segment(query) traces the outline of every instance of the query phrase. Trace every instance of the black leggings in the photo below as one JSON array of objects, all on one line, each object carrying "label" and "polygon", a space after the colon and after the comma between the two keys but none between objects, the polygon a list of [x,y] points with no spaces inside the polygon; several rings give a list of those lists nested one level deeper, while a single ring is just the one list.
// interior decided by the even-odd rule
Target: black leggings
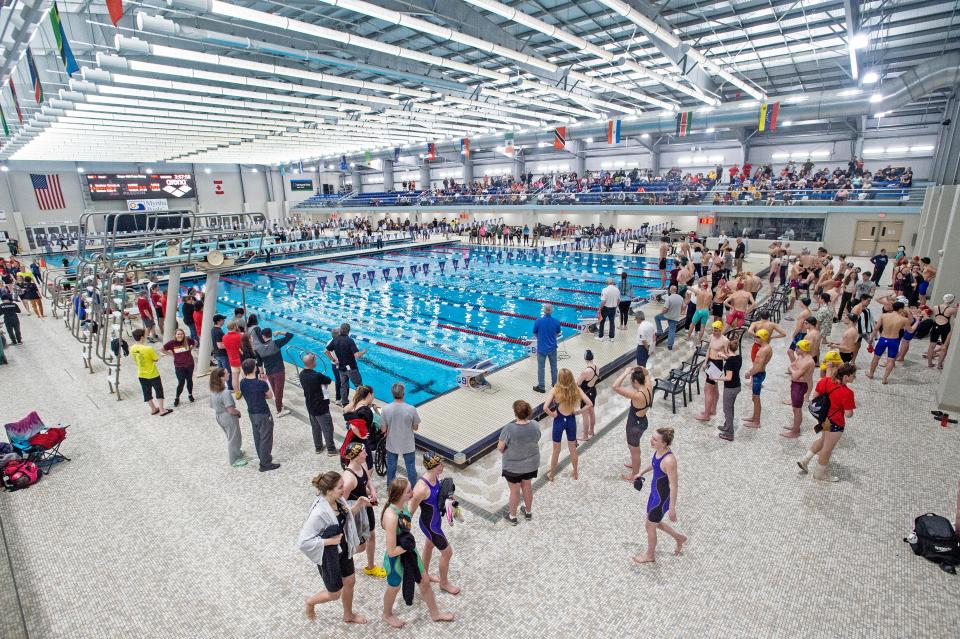
[{"label": "black leggings", "polygon": [[177,380],[176,398],[179,398],[185,385],[186,385],[188,396],[192,396],[193,392],[193,376],[194,368],[183,368],[175,367],[175,372]]},{"label": "black leggings", "polygon": [[845,309],[852,308],[849,304],[852,298],[853,293],[847,292],[843,292],[837,314],[836,321],[841,321],[843,317]]},{"label": "black leggings", "polygon": [[628,324],[629,314],[630,316],[630,308],[632,301],[628,299],[626,300],[622,300],[619,302],[620,320],[620,324],[621,328],[626,328]]}]

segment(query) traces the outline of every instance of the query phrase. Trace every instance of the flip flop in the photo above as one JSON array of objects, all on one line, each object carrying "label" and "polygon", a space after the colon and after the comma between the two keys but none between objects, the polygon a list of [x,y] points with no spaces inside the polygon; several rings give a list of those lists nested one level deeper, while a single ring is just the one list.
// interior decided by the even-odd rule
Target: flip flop
[{"label": "flip flop", "polygon": [[172,413],[173,411],[174,413],[173,409],[168,409],[170,408],[166,409],[161,413],[160,414],[161,417]]}]

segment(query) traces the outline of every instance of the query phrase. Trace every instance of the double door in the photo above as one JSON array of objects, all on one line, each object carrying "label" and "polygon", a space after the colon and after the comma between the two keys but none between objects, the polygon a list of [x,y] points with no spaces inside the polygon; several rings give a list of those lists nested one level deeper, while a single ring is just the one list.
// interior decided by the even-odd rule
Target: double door
[{"label": "double door", "polygon": [[889,255],[893,255],[901,243],[903,228],[903,222],[894,221],[862,220],[857,222],[852,252],[852,256],[867,257],[875,255],[882,249],[886,249]]}]

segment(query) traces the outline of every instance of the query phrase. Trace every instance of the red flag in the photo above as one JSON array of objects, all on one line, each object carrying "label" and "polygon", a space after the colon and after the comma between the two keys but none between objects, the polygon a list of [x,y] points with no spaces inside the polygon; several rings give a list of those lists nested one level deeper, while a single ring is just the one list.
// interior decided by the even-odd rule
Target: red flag
[{"label": "red flag", "polygon": [[8,80],[9,87],[11,92],[12,98],[19,121],[22,125],[23,121],[23,117],[21,109],[18,102],[18,98],[12,76]]},{"label": "red flag", "polygon": [[105,0],[112,23],[117,26],[124,13],[122,0]]},{"label": "red flag", "polygon": [[567,136],[567,129],[564,125],[564,127],[556,127],[555,132],[554,142],[553,144],[555,149],[560,150],[564,150]]}]

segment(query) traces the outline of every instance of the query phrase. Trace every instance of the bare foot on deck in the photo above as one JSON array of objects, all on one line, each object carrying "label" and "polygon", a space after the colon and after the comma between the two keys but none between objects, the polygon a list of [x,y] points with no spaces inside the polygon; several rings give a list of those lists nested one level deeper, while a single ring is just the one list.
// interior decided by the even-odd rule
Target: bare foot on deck
[{"label": "bare foot on deck", "polygon": [[394,615],[389,616],[383,616],[382,619],[392,627],[396,629],[403,628],[406,622],[402,620],[398,617]]},{"label": "bare foot on deck", "polygon": [[441,589],[446,592],[452,595],[457,595],[461,592],[460,588],[453,585],[453,584],[449,582],[445,584],[441,583]]},{"label": "bare foot on deck", "polygon": [[635,564],[640,565],[650,563],[655,563],[655,558],[651,555],[645,554],[643,555],[636,555],[631,558]]},{"label": "bare foot on deck", "polygon": [[681,534],[681,539],[676,542],[676,546],[674,551],[674,555],[677,556],[681,555],[684,544],[688,541],[688,537]]},{"label": "bare foot on deck", "polygon": [[307,617],[310,621],[315,621],[315,606],[309,603],[309,598],[305,598],[305,613]]},{"label": "bare foot on deck", "polygon": [[450,622],[454,620],[454,615],[451,613],[438,613],[435,615],[431,615],[432,620],[435,622]]},{"label": "bare foot on deck", "polygon": [[357,613],[352,614],[354,615],[348,616],[344,615],[344,623],[364,624],[368,623],[368,619]]}]

